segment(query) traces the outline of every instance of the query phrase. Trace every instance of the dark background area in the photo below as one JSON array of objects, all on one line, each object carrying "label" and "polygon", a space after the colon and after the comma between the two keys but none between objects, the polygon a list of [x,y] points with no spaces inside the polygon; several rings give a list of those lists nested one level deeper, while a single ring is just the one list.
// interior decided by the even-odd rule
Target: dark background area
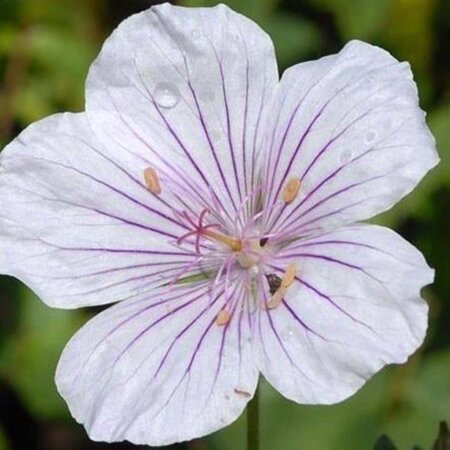
[{"label": "dark background area", "polygon": [[[430,449],[438,431],[439,420],[450,420],[450,65],[450,2],[446,0],[231,0],[224,3],[257,21],[273,37],[281,70],[292,64],[338,51],[349,39],[358,38],[386,48],[398,59],[410,61],[419,89],[422,108],[428,112],[427,120],[436,138],[442,162],[416,190],[392,210],[373,221],[392,227],[424,252],[429,264],[436,269],[436,282],[423,293],[430,305],[430,324],[427,340],[406,365],[386,368],[352,398],[336,406],[301,406],[288,402],[263,382],[262,389],[262,441],[264,450],[303,450]],[[30,123],[55,112],[83,110],[84,81],[88,68],[104,40],[119,22],[131,14],[157,3],[146,0],[0,0],[0,149]],[[89,441],[82,427],[73,422],[52,381],[57,359],[67,340],[89,318],[88,311],[61,311],[48,308],[20,283],[8,277],[0,277],[0,450],[83,450],[140,448],[125,444],[100,444]],[[200,441],[169,447],[176,449],[205,450],[237,450],[245,448],[245,416],[230,427]],[[216,2],[205,0],[185,0],[178,3],[190,6],[213,6]]]}]

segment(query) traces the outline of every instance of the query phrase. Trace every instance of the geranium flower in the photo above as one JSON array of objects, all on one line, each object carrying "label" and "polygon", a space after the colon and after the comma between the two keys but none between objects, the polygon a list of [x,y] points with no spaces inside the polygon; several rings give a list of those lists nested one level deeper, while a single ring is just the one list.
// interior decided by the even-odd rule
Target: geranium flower
[{"label": "geranium flower", "polygon": [[213,8],[187,9],[164,4],[126,19],[105,43],[87,78],[86,111],[79,114],[57,114],[30,126],[1,153],[1,271],[21,279],[51,307],[72,308],[117,303],[91,320],[68,344],[57,367],[56,382],[75,419],[85,425],[92,439],[161,445],[205,435],[235,421],[254,394],[260,373],[285,397],[302,404],[332,404],[353,395],[371,375],[388,363],[402,363],[424,340],[428,308],[419,295],[422,287],[432,282],[433,274],[420,252],[386,227],[356,223],[386,210],[408,193],[438,160],[434,142],[418,105],[417,92],[408,64],[398,62],[386,51],[359,41],[351,41],[338,54],[291,67],[279,80],[272,41],[257,25],[222,5]]}]

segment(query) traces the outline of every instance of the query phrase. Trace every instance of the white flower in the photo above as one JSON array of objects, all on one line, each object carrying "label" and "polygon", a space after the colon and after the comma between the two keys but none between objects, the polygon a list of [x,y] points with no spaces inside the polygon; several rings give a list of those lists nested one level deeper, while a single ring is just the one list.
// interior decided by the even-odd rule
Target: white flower
[{"label": "white flower", "polygon": [[75,419],[84,424],[93,439],[159,445],[190,439],[210,433],[236,420],[254,393],[260,372],[284,396],[299,403],[332,404],[348,397],[385,364],[403,362],[421,344],[426,330],[427,306],[420,296],[420,288],[432,282],[433,274],[420,252],[387,228],[356,223],[386,210],[408,193],[438,160],[433,140],[418,106],[417,92],[408,64],[398,62],[384,50],[352,40],[340,53],[289,68],[279,81],[272,41],[256,24],[224,7],[187,9],[164,4],[129,18],[110,36],[88,74],[85,113],[55,115],[30,126],[1,154],[0,197],[1,202],[0,271],[20,278],[50,306],[70,308],[119,302],[90,321],[67,345],[57,368],[56,382]]}]

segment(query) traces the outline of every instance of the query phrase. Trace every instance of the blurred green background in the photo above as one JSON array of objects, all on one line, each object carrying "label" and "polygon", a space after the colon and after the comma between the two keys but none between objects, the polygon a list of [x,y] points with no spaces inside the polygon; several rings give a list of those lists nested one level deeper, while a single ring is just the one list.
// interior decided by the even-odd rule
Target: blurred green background
[{"label": "blurred green background", "polygon": [[[384,47],[399,59],[410,61],[419,86],[422,108],[428,112],[427,120],[436,138],[442,162],[410,196],[376,221],[393,227],[422,250],[437,274],[435,284],[426,290],[425,295],[431,307],[429,332],[425,344],[405,366],[387,368],[375,377],[355,396],[342,404],[330,407],[301,406],[290,403],[266,385],[262,385],[262,441],[264,450],[346,450],[431,449],[437,434],[439,421],[450,419],[450,224],[450,0],[230,0],[225,3],[255,20],[270,33],[274,41],[281,70],[295,63],[338,51],[350,39],[359,38]],[[88,68],[106,36],[124,18],[157,2],[131,0],[0,0],[0,149],[30,123],[57,111],[78,111],[83,109],[84,81]],[[103,448],[118,449],[133,448],[125,444],[98,444],[89,442],[82,428],[71,419],[53,384],[53,375],[57,359],[67,340],[88,318],[87,311],[60,311],[47,308],[25,287],[11,278],[0,277],[0,450],[70,450]],[[236,450],[245,449],[245,416],[236,423],[205,440],[172,447],[189,449]],[[211,6],[217,2],[208,0],[184,0],[177,3],[189,6]]]}]

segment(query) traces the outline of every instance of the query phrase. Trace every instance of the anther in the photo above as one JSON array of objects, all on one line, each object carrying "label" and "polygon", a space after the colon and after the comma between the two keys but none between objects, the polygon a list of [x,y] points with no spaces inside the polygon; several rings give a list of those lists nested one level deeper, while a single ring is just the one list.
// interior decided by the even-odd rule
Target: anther
[{"label": "anther", "polygon": [[294,263],[290,263],[292,264],[289,264],[281,281],[281,287],[286,288],[287,288],[292,284],[295,279],[297,271],[296,265]]},{"label": "anther", "polygon": [[292,177],[287,183],[283,189],[282,194],[282,199],[286,204],[290,203],[297,197],[300,187],[300,179],[296,177]]},{"label": "anther", "polygon": [[274,309],[278,307],[281,303],[283,299],[286,292],[286,288],[282,287],[280,287],[273,295],[269,302],[267,302],[267,309]]},{"label": "anther", "polygon": [[[279,286],[273,294],[269,302],[267,302],[267,309],[274,309],[278,307],[281,303],[286,293],[288,288],[291,286],[295,279],[297,271],[296,264],[292,263],[287,266],[287,267],[282,279],[279,283]],[[269,284],[271,288],[271,293],[273,292],[272,287],[274,286]]]},{"label": "anther", "polygon": [[161,188],[159,178],[157,172],[151,167],[149,167],[144,170],[144,178],[146,185],[150,192],[156,195],[162,194],[161,193]]},{"label": "anther", "polygon": [[217,315],[216,320],[216,324],[219,326],[223,326],[227,325],[230,321],[231,317],[230,313],[224,309],[222,309]]}]

